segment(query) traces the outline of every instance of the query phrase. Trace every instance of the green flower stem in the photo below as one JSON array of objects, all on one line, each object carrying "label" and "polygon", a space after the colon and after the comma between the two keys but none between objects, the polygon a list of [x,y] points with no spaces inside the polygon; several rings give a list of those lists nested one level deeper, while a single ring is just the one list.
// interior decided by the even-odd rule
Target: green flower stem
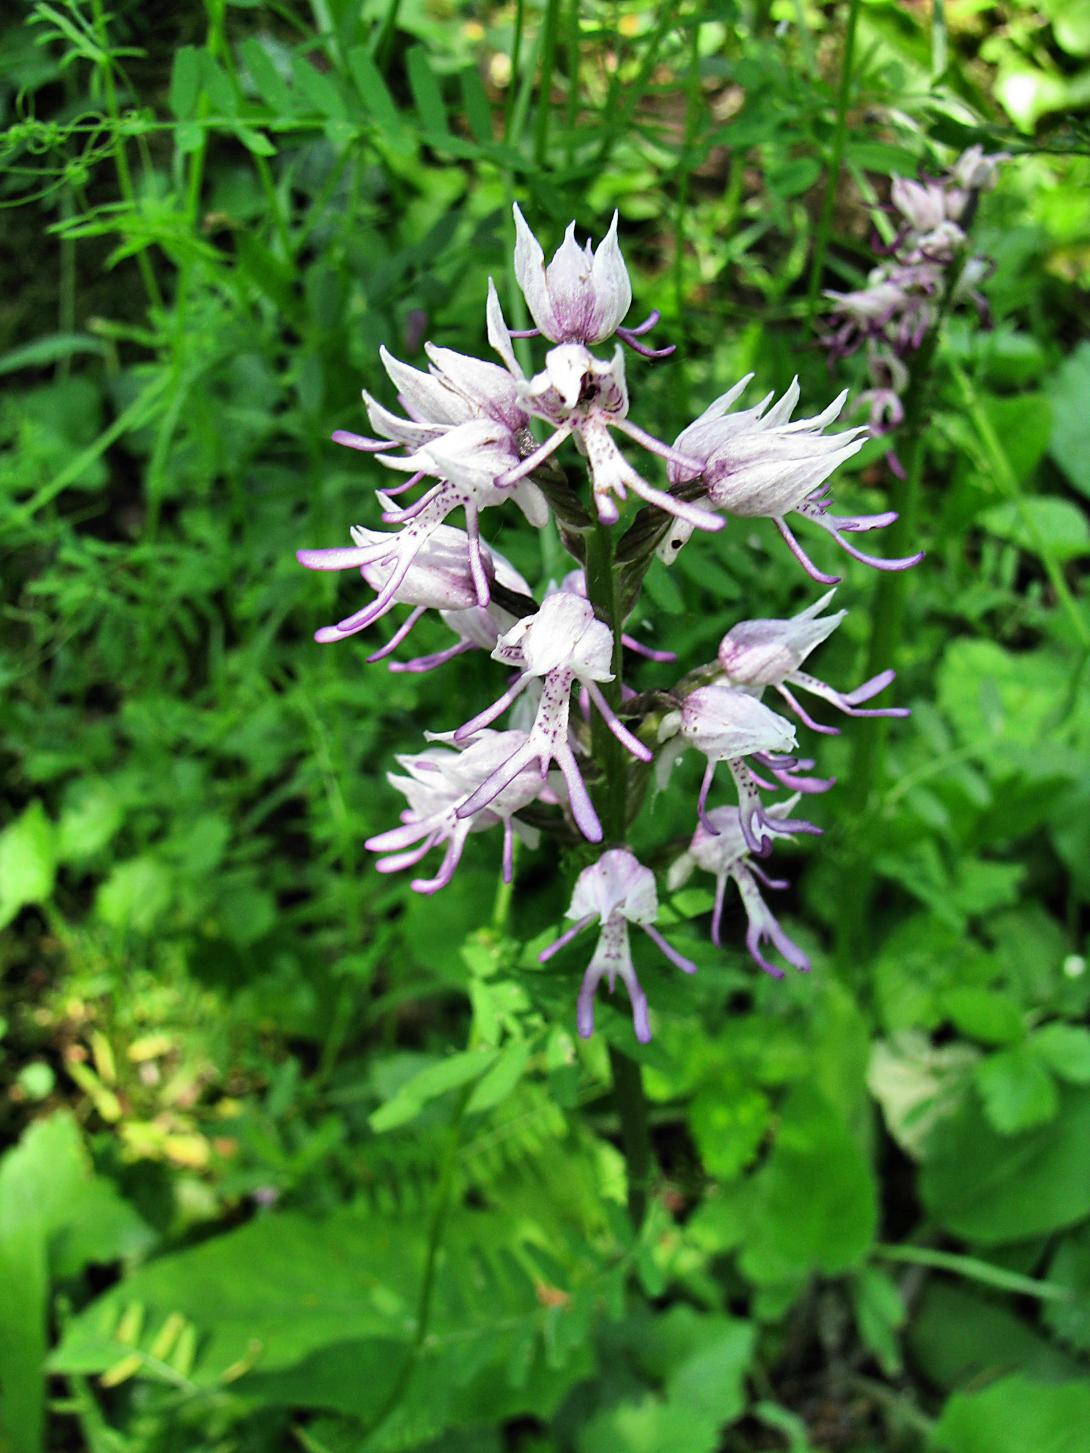
[{"label": "green flower stem", "polygon": [[[609,1053],[615,1104],[620,1123],[622,1147],[626,1163],[629,1214],[636,1231],[643,1225],[653,1161],[641,1067],[626,1054],[611,1045]],[[613,682],[603,683],[603,691],[613,708],[620,706],[621,694],[622,648],[622,617],[613,536],[609,528],[598,522],[586,538],[586,580],[588,597],[597,614],[609,625],[613,635]],[[602,822],[605,846],[624,844],[628,823],[626,752],[597,713],[592,722],[592,752],[602,774],[595,791],[596,805]]]},{"label": "green flower stem", "polygon": [[851,95],[855,53],[856,36],[861,0],[850,0],[837,103],[835,126],[824,191],[812,259],[807,296],[807,312],[811,323],[815,312],[826,258],[834,208],[838,191],[847,136],[847,113]]}]

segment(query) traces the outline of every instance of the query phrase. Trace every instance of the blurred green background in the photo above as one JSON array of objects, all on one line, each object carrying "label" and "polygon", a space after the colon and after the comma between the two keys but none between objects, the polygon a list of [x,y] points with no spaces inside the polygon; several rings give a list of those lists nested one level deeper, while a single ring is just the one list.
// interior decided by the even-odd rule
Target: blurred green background
[{"label": "blurred green background", "polygon": [[[217,0],[168,6],[53,0],[7,8],[0,37],[0,501],[3,563],[0,1067],[0,1450],[122,1453],[395,1450],[542,1453],[1086,1453],[1090,1445],[1090,984],[1085,961],[1090,875],[1090,613],[1081,585],[1090,543],[1090,5],[1014,3],[459,4],[456,0]],[[864,383],[859,358],[828,371],[817,343],[818,289],[862,283],[892,176],[939,170],[975,142],[1012,154],[973,228],[995,326],[955,311],[935,355],[918,534],[929,556],[906,582],[895,699],[914,708],[852,787],[866,722],[821,745],[820,767],[843,780],[814,810],[827,835],[789,850],[785,921],[815,959],[810,978],[770,982],[746,958],[736,905],[720,952],[708,944],[706,883],[676,896],[670,937],[701,969],[686,982],[646,962],[657,1037],[637,1051],[623,1006],[600,1003],[595,1040],[572,1037],[579,955],[536,965],[567,902],[572,864],[524,852],[513,900],[497,893],[497,842],[474,838],[452,887],[426,901],[370,868],[363,838],[397,821],[391,758],[493,699],[496,669],[479,654],[420,678],[365,666],[360,641],[319,649],[310,632],[357,602],[348,582],[300,571],[293,550],[346,543],[348,524],[376,524],[372,466],[328,442],[333,428],[365,429],[361,386],[392,404],[377,346],[420,366],[422,339],[484,355],[484,284],[493,274],[514,324],[525,323],[510,269],[514,199],[551,252],[571,218],[597,239],[617,208],[639,317],[658,307],[675,359],[629,365],[634,419],[667,439],[750,368],[760,394],[803,377],[803,414]],[[768,522],[733,527],[650,575],[635,626],[693,666],[736,619],[787,614],[815,597]],[[607,1041],[644,1063],[659,1170],[647,1225],[633,1236],[609,1091]],[[863,677],[877,577],[852,565],[836,601],[852,612],[819,660],[823,678],[848,687]],[[558,542],[490,511],[484,531],[537,585],[566,568]],[[898,488],[875,441],[837,477],[837,506],[896,508]],[[691,831],[690,775],[637,829],[636,849],[660,866]],[[418,652],[451,642],[438,622],[414,633]],[[670,669],[646,663],[636,685],[670,685]]]}]

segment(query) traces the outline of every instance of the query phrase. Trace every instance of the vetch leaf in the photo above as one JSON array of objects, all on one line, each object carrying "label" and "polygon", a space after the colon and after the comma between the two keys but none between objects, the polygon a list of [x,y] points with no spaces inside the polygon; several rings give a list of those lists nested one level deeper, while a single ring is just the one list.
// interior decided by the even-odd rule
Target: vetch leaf
[{"label": "vetch leaf", "polygon": [[178,120],[189,120],[195,116],[200,89],[200,61],[197,49],[191,45],[184,45],[175,53],[172,65],[168,97],[168,103],[173,114]]},{"label": "vetch leaf", "polygon": [[378,1132],[387,1131],[407,1123],[418,1116],[429,1101],[480,1078],[490,1069],[500,1055],[495,1048],[479,1048],[453,1054],[420,1071],[408,1081],[382,1106],[369,1117],[372,1129]]},{"label": "vetch leaf", "polygon": [[347,55],[348,68],[358,91],[370,113],[380,130],[396,143],[401,143],[404,127],[400,113],[384,80],[365,47],[359,46],[351,48]]}]

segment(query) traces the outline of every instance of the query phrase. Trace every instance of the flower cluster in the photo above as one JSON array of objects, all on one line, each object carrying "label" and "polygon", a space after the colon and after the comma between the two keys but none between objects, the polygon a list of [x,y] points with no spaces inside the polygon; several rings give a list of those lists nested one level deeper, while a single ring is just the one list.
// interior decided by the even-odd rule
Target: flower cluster
[{"label": "flower cluster", "polygon": [[[908,359],[921,347],[944,304],[971,299],[983,319],[988,317],[987,304],[978,287],[989,271],[985,259],[966,255],[967,234],[981,192],[993,188],[1002,154],[987,157],[979,145],[966,151],[943,178],[919,180],[894,178],[889,199],[899,225],[884,261],[870,272],[865,288],[846,292],[829,290],[824,295],[832,303],[823,340],[831,363],[864,346],[871,387],[859,399],[870,408],[869,429],[872,436],[884,435],[897,427],[904,418],[903,396],[909,381]],[[888,458],[894,473],[903,474],[895,453]]]},{"label": "flower cluster", "polygon": [[[889,525],[893,512],[855,515],[832,512],[828,479],[863,444],[863,429],[826,432],[844,409],[845,393],[815,414],[795,420],[799,383],[748,408],[735,407],[752,376],[730,388],[669,444],[630,420],[624,348],[648,360],[668,355],[643,341],[659,316],[625,327],[632,291],[614,223],[597,248],[578,245],[572,225],[550,263],[516,207],[514,273],[536,327],[519,335],[509,329],[490,279],[484,320],[496,363],[426,344],[427,372],[379,352],[401,412],[363,394],[373,436],[338,431],[333,439],[402,478],[375,489],[384,529],[354,526],[349,545],[297,552],[310,570],[357,570],[369,594],[348,616],[315,632],[322,645],[350,638],[402,606],[408,613],[367,660],[392,658],[423,614],[435,611],[456,640],[430,655],[388,661],[390,671],[425,672],[473,650],[485,651],[507,675],[495,700],[462,723],[427,735],[433,745],[399,756],[388,781],[406,800],[400,824],[367,840],[382,873],[417,867],[434,852],[439,866],[411,881],[416,892],[434,893],[451,882],[470,834],[500,827],[504,878],[511,880],[516,835],[533,847],[544,830],[564,842],[594,844],[594,857],[577,878],[568,914],[574,925],[540,955],[542,963],[595,923],[599,936],[577,1000],[578,1033],[592,1033],[596,986],[621,980],[630,998],[637,1038],[651,1037],[648,1005],[632,960],[628,926],[635,923],[680,970],[696,970],[659,933],[655,875],[626,845],[633,808],[643,793],[627,789],[652,767],[661,790],[678,759],[691,748],[707,762],[694,807],[695,832],[666,875],[672,889],[699,867],[717,880],[711,936],[719,945],[727,878],[736,885],[748,923],[747,946],[761,969],[783,973],[761,950],[768,943],[793,967],[807,969],[809,960],[781,929],[757,886],[783,887],[761,867],[777,840],[821,830],[792,813],[802,796],[827,791],[833,781],[809,775],[814,761],[799,754],[796,722],[822,735],[838,729],[811,716],[798,697],[804,693],[849,716],[904,715],[897,707],[865,707],[894,677],[890,670],[845,693],[805,671],[808,656],[840,624],[844,611],[824,615],[832,590],[788,620],[743,620],[723,635],[716,658],[681,678],[672,689],[637,695],[621,676],[633,654],[672,663],[673,653],[648,647],[623,631],[633,603],[620,578],[639,580],[655,552],[669,564],[694,533],[714,534],[731,518],[769,518],[811,578],[835,585],[808,557],[788,520],[803,519],[832,537],[849,556],[881,569],[905,569],[921,557],[891,560],[862,553],[848,537]],[[481,512],[510,504],[539,530],[555,520],[577,568],[536,596],[528,582],[481,534]],[[524,372],[512,343],[517,336],[546,340],[540,372]],[[563,445],[584,461],[588,485],[582,497],[559,465]],[[735,802],[712,803],[720,763],[734,783]],[[928,234],[939,234],[953,214],[945,191],[941,203]],[[630,495],[643,505],[634,519],[623,518]],[[616,338],[608,358],[590,349]],[[661,483],[646,477],[656,460]]]}]

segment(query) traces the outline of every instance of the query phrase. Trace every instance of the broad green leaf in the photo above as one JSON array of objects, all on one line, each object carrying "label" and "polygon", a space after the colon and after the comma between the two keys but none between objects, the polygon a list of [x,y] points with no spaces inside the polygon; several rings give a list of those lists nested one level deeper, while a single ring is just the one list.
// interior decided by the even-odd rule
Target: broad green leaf
[{"label": "broad green leaf", "polygon": [[772,1111],[767,1096],[759,1089],[725,1077],[721,1077],[699,1089],[689,1108],[689,1122],[704,1168],[721,1181],[735,1178],[755,1158],[766,1133]]},{"label": "broad green leaf", "polygon": [[[54,1373],[99,1374],[135,1349],[120,1336],[129,1309],[138,1305],[143,1313],[135,1350],[143,1362],[169,1318],[182,1319],[197,1332],[187,1380],[201,1389],[227,1383],[239,1394],[268,1406],[334,1409],[369,1420],[379,1411],[403,1368],[413,1340],[425,1245],[414,1218],[382,1218],[363,1208],[345,1208],[322,1216],[271,1213],[197,1245],[147,1263],[70,1320],[49,1364]],[[570,1258],[589,1255],[583,1245],[556,1249],[570,1265],[553,1258],[549,1274],[571,1284],[562,1308],[546,1306],[535,1288],[533,1246],[520,1247],[517,1223],[502,1214],[467,1213],[447,1225],[434,1291],[429,1336],[404,1404],[430,1409],[430,1437],[438,1436],[448,1420],[478,1422],[528,1411],[548,1415],[575,1376],[585,1376],[591,1368],[589,1322],[606,1287],[601,1280],[584,1294],[575,1284],[599,1264]],[[556,1325],[553,1371],[547,1378],[534,1349],[519,1386],[507,1375],[512,1341],[525,1333],[537,1344],[552,1320]]]},{"label": "broad green leaf", "polygon": [[34,1123],[0,1163],[0,1284],[5,1290],[0,1305],[0,1444],[16,1453],[39,1453],[44,1429],[45,1356],[49,1282],[52,1278],[72,1275],[90,1263],[105,1263],[148,1246],[153,1236],[137,1214],[118,1195],[110,1183],[94,1175],[76,1123],[68,1113],[61,1113]]},{"label": "broad green leaf", "polygon": [[95,901],[95,912],[102,921],[116,928],[147,933],[170,905],[174,892],[173,879],[167,867],[155,857],[149,855],[128,860],[115,865],[106,881],[99,886]]},{"label": "broad green leaf", "polygon": [[876,1188],[869,1165],[843,1123],[811,1085],[793,1089],[783,1107],[778,1133],[768,1161],[753,1179],[747,1203],[748,1236],[739,1258],[744,1273],[759,1284],[783,1282],[818,1271],[832,1274],[846,1270],[861,1259],[873,1239],[877,1218]]},{"label": "broad green leaf", "polygon": [[63,862],[78,862],[99,852],[116,834],[124,819],[124,808],[116,789],[107,782],[88,778],[79,778],[67,794],[57,827],[57,856]]},{"label": "broad green leaf", "polygon": [[945,1453],[1032,1453],[1085,1453],[1090,1417],[1090,1378],[1061,1384],[1038,1384],[1019,1374],[1001,1379],[980,1391],[955,1394],[945,1407],[935,1432],[935,1447]]},{"label": "broad green leaf", "polygon": [[1022,393],[1011,397],[988,397],[982,401],[989,420],[995,432],[1014,478],[1021,484],[1027,484],[1048,448],[1051,426],[1049,396],[1044,393]]},{"label": "broad green leaf", "polygon": [[[931,1382],[950,1390],[973,1380],[990,1378],[1016,1368],[1042,1380],[1058,1381],[1078,1374],[1077,1364],[1012,1310],[1009,1299],[999,1300],[950,1282],[931,1279],[907,1329],[907,1341],[914,1362]],[[1047,1303],[1046,1316],[1057,1304]]]},{"label": "broad green leaf", "polygon": [[988,1057],[976,1066],[974,1075],[989,1121],[1001,1133],[1010,1135],[1047,1122],[1056,1114],[1059,1104],[1059,1095],[1055,1082],[1030,1045],[1022,1044],[1003,1050]]},{"label": "broad green leaf", "polygon": [[1090,57],[1090,9],[1085,0],[1045,0],[1041,7],[1050,20],[1057,44],[1069,55],[1079,57]]},{"label": "broad green leaf", "polygon": [[1014,1043],[1024,1035],[1023,1015],[1017,1003],[1010,997],[993,989],[969,985],[948,989],[942,996],[943,1007],[956,1027],[962,1034],[986,1044],[999,1046]]},{"label": "broad green leaf", "polygon": [[1058,497],[1034,495],[1016,502],[1006,502],[986,511],[980,518],[981,526],[992,534],[1042,558],[1051,557],[1058,560],[1070,560],[1090,553],[1090,527],[1085,512],[1072,502]]},{"label": "broad green leaf", "polygon": [[1090,1084],[1090,1031],[1081,1026],[1056,1022],[1045,1026],[1034,1032],[1030,1042],[1034,1051],[1058,1077],[1071,1083],[1083,1085]]},{"label": "broad green leaf", "polygon": [[1090,496],[1090,439],[1088,435],[1087,401],[1090,397],[1090,341],[1083,341],[1052,375],[1048,388],[1053,420],[1049,449],[1051,456],[1071,481],[1083,494]]},{"label": "broad green leaf", "polygon": [[56,830],[40,802],[35,801],[28,806],[20,816],[0,833],[0,926],[7,925],[24,905],[45,902],[52,892],[57,864]]},{"label": "broad green leaf", "polygon": [[1050,1302],[1043,1309],[1044,1320],[1050,1329],[1066,1344],[1083,1352],[1090,1352],[1090,1227],[1084,1225],[1061,1242],[1049,1266],[1048,1279],[1069,1288],[1073,1298],[1068,1302]]},{"label": "broad green leaf", "polygon": [[1065,1228],[1090,1215],[1090,1178],[1086,1173],[1086,1146],[1090,1141],[1090,1090],[1070,1090],[1061,1093],[1059,1112],[1047,1124],[1011,1136],[995,1129],[972,1098],[965,1100],[951,1116],[937,1124],[928,1143],[920,1187],[926,1209],[942,1228],[986,1246],[1027,1239]]}]

